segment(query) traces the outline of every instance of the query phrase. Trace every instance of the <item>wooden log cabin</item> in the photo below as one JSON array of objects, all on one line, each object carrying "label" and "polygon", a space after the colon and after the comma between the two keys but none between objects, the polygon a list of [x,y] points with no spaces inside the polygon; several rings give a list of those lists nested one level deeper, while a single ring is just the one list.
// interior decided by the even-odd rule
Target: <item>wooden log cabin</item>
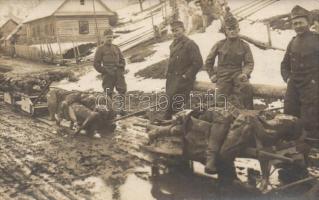
[{"label": "wooden log cabin", "polygon": [[29,44],[35,44],[61,42],[96,42],[98,37],[101,37],[105,29],[110,26],[110,19],[116,15],[116,13],[109,9],[105,3],[101,0],[45,0],[35,8],[30,13],[24,21],[27,33],[27,39]]},{"label": "wooden log cabin", "polygon": [[6,20],[1,26],[0,24],[0,38],[1,40],[5,40],[5,39],[19,24],[16,20],[9,18],[11,19]]}]

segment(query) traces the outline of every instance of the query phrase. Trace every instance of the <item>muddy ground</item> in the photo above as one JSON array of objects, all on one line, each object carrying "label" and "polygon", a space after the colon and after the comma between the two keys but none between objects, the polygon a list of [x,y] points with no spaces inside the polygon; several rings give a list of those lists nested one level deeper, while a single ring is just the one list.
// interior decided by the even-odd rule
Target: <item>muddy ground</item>
[{"label": "muddy ground", "polygon": [[[214,177],[204,176],[202,166],[195,165],[195,174],[175,168],[168,170],[160,170],[160,175],[156,177],[151,175],[152,157],[140,149],[140,145],[145,145],[148,141],[145,126],[148,122],[146,119],[134,117],[118,123],[115,133],[103,135],[99,138],[94,138],[84,135],[74,136],[72,131],[67,128],[59,128],[55,125],[39,121],[13,109],[1,102],[0,107],[0,197],[5,200],[17,199],[28,200],[34,199],[41,200],[66,200],[89,199],[106,200],[159,199],[187,199],[191,200],[196,199],[200,200],[211,199],[242,199],[278,199],[289,196],[293,198],[295,194],[290,192],[284,193],[279,196],[264,196],[255,190],[249,190],[240,186],[220,187]],[[237,167],[238,174],[247,181],[244,167]],[[250,160],[245,162],[249,164]]]},{"label": "muddy ground", "polygon": [[[0,193],[1,199],[26,199],[50,200],[103,199],[113,199],[117,200],[134,199],[213,199],[224,197],[228,193],[221,193],[214,179],[201,175],[180,173],[180,171],[165,173],[155,179],[151,177],[151,167],[149,157],[140,151],[139,145],[147,142],[145,134],[142,127],[130,126],[135,122],[129,121],[120,123],[116,132],[110,135],[105,135],[97,139],[82,135],[74,137],[70,131],[46,124],[22,114],[14,112],[3,103],[0,103]],[[254,195],[241,190],[237,190],[244,197]],[[142,119],[131,119],[140,124],[147,123]]]},{"label": "muddy ground", "polygon": [[[1,103],[0,114],[0,149],[1,153],[0,164],[0,195],[6,199],[89,199],[109,188],[110,197],[114,199],[120,199],[120,195],[117,188],[124,183],[126,174],[130,170],[137,166],[143,166],[143,162],[121,150],[114,142],[114,136],[106,136],[99,139],[94,139],[81,136],[74,138],[56,131],[56,127],[47,125],[38,121],[11,111],[5,105]],[[106,187],[96,187],[99,183]],[[91,183],[87,180],[93,180]]]}]

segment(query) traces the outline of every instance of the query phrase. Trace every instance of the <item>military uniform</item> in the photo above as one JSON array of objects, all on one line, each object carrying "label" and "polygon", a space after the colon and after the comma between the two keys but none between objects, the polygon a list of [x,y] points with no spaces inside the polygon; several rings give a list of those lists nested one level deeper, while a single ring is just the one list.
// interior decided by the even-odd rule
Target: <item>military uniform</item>
[{"label": "military uniform", "polygon": [[303,120],[304,129],[314,136],[319,137],[318,131],[319,125],[318,127],[319,120],[318,113],[319,103],[318,105],[319,97],[318,85],[319,81],[318,77],[319,67],[319,34],[312,32],[308,30],[302,34],[294,37],[290,42],[283,60],[281,64],[281,74],[285,82],[287,82],[287,89],[284,102],[284,113],[299,117]]},{"label": "military uniform", "polygon": [[113,94],[114,86],[119,93],[120,94],[125,94],[127,89],[127,88],[124,75],[125,65],[125,60],[120,50],[116,45],[112,44],[108,45],[105,44],[97,48],[97,50],[95,54],[94,63],[94,67],[98,72],[102,74],[102,80],[103,78],[102,86],[105,92],[110,96]]},{"label": "military uniform", "polygon": [[[185,101],[189,99],[189,95],[192,89],[197,73],[202,66],[203,62],[201,54],[199,48],[196,43],[185,36],[181,37],[183,38],[175,39],[170,46],[170,55],[168,63],[168,67],[166,77],[166,93],[169,99],[169,103],[167,113],[167,115],[171,115],[175,111],[172,104],[173,99],[174,95],[182,95],[185,97]],[[185,77],[184,79],[183,74]]]},{"label": "military uniform", "polygon": [[[216,43],[211,50],[207,58],[205,63],[205,67],[210,77],[214,75],[217,77],[217,93],[221,95],[228,97],[233,94],[237,96],[240,99],[243,106],[248,109],[253,109],[252,94],[252,88],[249,81],[242,81],[237,77],[242,74],[246,74],[249,78],[253,70],[254,64],[253,57],[250,48],[248,44],[243,41],[239,38],[231,39],[227,38]],[[216,57],[218,57],[218,65],[216,69],[214,67]]]}]

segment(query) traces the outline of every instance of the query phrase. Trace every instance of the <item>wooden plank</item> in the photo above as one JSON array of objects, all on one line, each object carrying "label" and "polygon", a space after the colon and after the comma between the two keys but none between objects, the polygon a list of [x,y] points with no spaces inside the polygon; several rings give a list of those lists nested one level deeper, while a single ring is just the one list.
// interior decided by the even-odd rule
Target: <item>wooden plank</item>
[{"label": "wooden plank", "polygon": [[167,156],[174,156],[179,157],[183,156],[183,153],[181,149],[164,149],[159,147],[145,146],[140,146],[140,148],[146,151],[157,154],[161,154]]}]

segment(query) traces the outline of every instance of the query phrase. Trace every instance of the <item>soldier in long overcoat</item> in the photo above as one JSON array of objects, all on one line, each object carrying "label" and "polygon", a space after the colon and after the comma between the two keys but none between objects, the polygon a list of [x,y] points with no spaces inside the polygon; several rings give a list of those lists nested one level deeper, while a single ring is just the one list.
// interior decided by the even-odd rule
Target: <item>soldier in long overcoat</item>
[{"label": "soldier in long overcoat", "polygon": [[185,29],[181,21],[175,21],[171,23],[171,27],[174,39],[172,44],[170,46],[170,54],[167,71],[166,78],[166,93],[169,99],[167,110],[165,117],[167,119],[171,118],[172,114],[176,112],[178,108],[181,108],[176,104],[172,101],[182,101],[183,103],[187,103],[191,91],[198,71],[202,67],[203,63],[202,57],[198,45],[194,41],[188,38],[185,34]]},{"label": "soldier in long overcoat", "polygon": [[297,35],[293,37],[288,46],[283,60],[281,64],[281,72],[283,79],[287,84],[287,89],[284,104],[284,113],[292,115],[301,118],[306,134],[319,138],[318,127],[319,119],[318,115],[319,103],[318,105],[319,97],[318,85],[319,81],[318,75],[319,67],[319,34],[310,31],[309,12],[305,9],[299,6],[295,6],[291,12],[292,25]]}]

